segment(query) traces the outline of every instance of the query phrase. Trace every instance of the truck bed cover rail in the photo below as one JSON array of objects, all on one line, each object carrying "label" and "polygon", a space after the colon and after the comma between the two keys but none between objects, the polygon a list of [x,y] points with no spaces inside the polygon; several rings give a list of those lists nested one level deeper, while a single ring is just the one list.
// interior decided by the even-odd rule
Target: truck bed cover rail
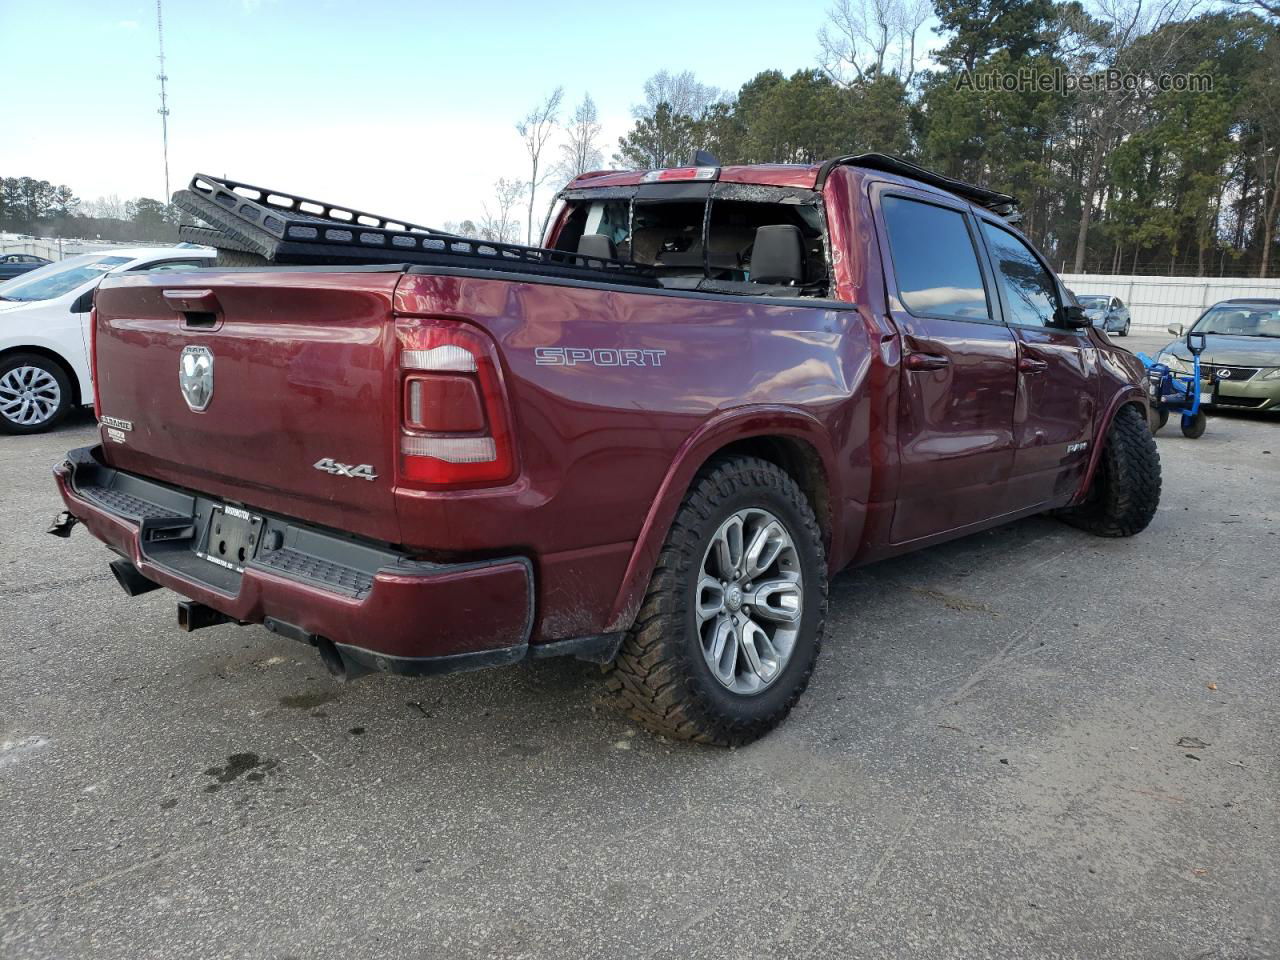
[{"label": "truck bed cover rail", "polygon": [[350,264],[397,263],[489,269],[596,280],[650,287],[660,286],[649,270],[634,263],[565,251],[470,238],[346,207],[205,174],[195,174],[188,188],[174,194],[173,203],[209,226],[180,227],[183,237],[241,254],[256,254],[272,264]]}]

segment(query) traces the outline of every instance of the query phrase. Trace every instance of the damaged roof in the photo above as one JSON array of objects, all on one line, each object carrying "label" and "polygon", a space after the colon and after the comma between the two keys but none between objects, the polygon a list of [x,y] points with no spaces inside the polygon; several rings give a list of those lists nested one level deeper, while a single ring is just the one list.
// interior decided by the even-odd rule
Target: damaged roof
[{"label": "damaged roof", "polygon": [[[835,158],[821,164],[764,164],[723,166],[719,168],[718,180],[723,183],[735,183],[807,189],[821,189],[832,170],[838,166],[849,166],[886,173],[927,184],[964,198],[980,206],[1002,213],[1010,212],[1018,203],[1013,196],[945,176],[896,157],[878,153],[866,153]],[[565,187],[575,190],[640,185],[649,171],[606,171],[582,173]]]}]

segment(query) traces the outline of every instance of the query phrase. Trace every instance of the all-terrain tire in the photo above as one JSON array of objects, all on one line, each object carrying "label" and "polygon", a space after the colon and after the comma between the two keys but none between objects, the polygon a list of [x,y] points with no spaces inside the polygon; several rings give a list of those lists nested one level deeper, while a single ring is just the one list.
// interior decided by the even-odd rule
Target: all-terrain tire
[{"label": "all-terrain tire", "polygon": [[1117,413],[1111,424],[1097,468],[1084,502],[1080,505],[1057,512],[1061,519],[1092,534],[1107,537],[1126,537],[1135,535],[1147,527],[1158,508],[1161,490],[1161,466],[1158,450],[1147,419],[1139,407],[1127,403]]},{"label": "all-terrain tire", "polygon": [[[657,562],[639,612],[614,662],[607,667],[606,685],[617,705],[647,730],[673,738],[723,746],[747,744],[773,729],[785,718],[807,686],[820,649],[827,604],[827,570],[821,532],[810,503],[793,478],[775,464],[753,457],[741,456],[712,460],[698,472],[676,515]],[[735,694],[714,677],[703,653],[694,607],[697,584],[711,540],[724,521],[743,509],[767,510],[782,524],[794,544],[802,575],[800,628],[789,658],[772,683],[754,695]]]}]

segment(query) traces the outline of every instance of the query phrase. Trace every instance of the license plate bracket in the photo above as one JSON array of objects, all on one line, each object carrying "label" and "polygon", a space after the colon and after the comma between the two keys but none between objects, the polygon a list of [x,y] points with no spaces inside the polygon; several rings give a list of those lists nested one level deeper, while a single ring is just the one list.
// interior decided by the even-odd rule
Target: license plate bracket
[{"label": "license plate bracket", "polygon": [[260,538],[264,522],[262,518],[239,508],[228,506],[217,506],[212,509],[203,545],[196,555],[214,564],[243,574],[245,562],[253,557]]}]

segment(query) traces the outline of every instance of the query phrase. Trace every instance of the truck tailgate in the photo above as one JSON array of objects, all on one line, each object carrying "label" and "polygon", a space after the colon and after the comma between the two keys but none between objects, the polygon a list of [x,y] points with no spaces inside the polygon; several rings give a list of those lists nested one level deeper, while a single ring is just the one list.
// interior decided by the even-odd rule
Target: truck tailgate
[{"label": "truck tailgate", "polygon": [[[400,269],[313,272],[276,270],[139,275],[106,281],[96,296],[96,364],[105,458],[111,466],[268,511],[392,543],[400,540],[393,495],[396,412],[392,299]],[[202,411],[198,386],[191,404],[180,383],[180,367],[187,348],[195,361],[207,356],[212,372],[212,391]]]}]

